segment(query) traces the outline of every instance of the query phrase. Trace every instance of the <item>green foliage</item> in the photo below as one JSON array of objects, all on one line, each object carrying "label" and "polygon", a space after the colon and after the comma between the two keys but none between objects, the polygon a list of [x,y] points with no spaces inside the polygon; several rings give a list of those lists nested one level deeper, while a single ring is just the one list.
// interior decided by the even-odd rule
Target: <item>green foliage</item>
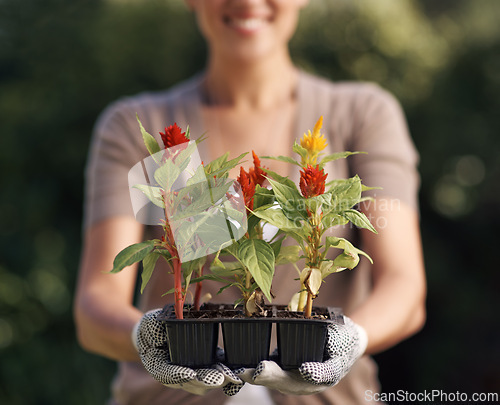
[{"label": "green foliage", "polygon": [[239,244],[237,256],[241,262],[250,273],[257,285],[269,301],[272,300],[270,291],[275,267],[275,256],[274,251],[270,245],[266,241],[258,239],[246,239],[240,244]]},{"label": "green foliage", "polygon": [[153,250],[155,244],[155,240],[146,241],[131,245],[121,251],[115,258],[113,264],[113,268],[110,273],[116,273],[131,265],[141,261]]},{"label": "green foliage", "polygon": [[143,139],[145,145],[150,155],[154,157],[161,149],[155,138],[145,130],[140,120],[138,115],[136,113],[136,116],[140,129]]},{"label": "green foliage", "polygon": [[141,294],[143,293],[145,288],[149,281],[155,268],[157,260],[161,257],[161,254],[157,252],[150,252],[142,259],[143,267],[141,277]]},{"label": "green foliage", "polygon": [[[83,174],[91,129],[99,112],[112,100],[142,91],[166,88],[200,70],[204,63],[205,48],[191,16],[180,1],[28,0],[3,0],[0,4],[0,242],[0,403],[13,405],[54,404],[90,405],[106,402],[115,365],[110,361],[86,353],[76,344],[71,305],[81,248]],[[429,286],[427,327],[420,335],[379,357],[383,391],[392,392],[402,388],[415,393],[434,386],[450,392],[459,388],[474,392],[495,392],[498,386],[497,366],[491,361],[500,355],[494,333],[498,328],[498,268],[497,247],[500,141],[500,90],[498,0],[409,1],[391,0],[312,0],[302,16],[298,31],[291,44],[292,57],[301,67],[336,81],[353,79],[378,82],[402,100],[420,157],[421,180],[420,211]],[[481,254],[470,248],[470,240],[481,241]],[[473,319],[478,328],[464,328],[464,319]],[[471,341],[477,342],[475,355],[468,355]]]},{"label": "green foliage", "polygon": [[[311,246],[311,240],[320,240],[322,235],[333,226],[340,224],[344,225],[350,222],[358,228],[367,229],[375,233],[378,233],[364,213],[353,209],[362,199],[363,186],[360,179],[357,175],[351,178],[335,180],[329,183],[329,187],[324,193],[314,197],[307,198],[303,197],[294,183],[283,184],[270,178],[271,189],[279,206],[273,205],[268,205],[255,209],[254,214],[265,221],[277,227],[285,234],[292,237],[298,242],[304,253],[310,256],[313,249],[321,250],[321,246]],[[332,273],[347,269],[353,269],[359,262],[358,254],[362,254],[372,261],[368,255],[359,249],[354,247],[350,242],[342,238],[327,237],[323,250],[318,256],[312,255],[314,262],[310,259],[306,260],[307,270],[307,278],[310,278],[310,267],[320,269],[324,261],[330,262],[326,255],[330,247],[345,249],[327,268],[327,270],[320,272],[318,276],[324,278]],[[350,156],[351,152],[332,154],[323,158],[329,161]],[[306,158],[308,153],[304,152],[302,158]],[[323,159],[317,163],[321,167]],[[319,226],[314,225],[316,220]],[[315,294],[319,288],[318,283]]]},{"label": "green foliage", "polygon": [[[194,271],[199,269],[205,263],[207,254],[219,251],[243,235],[236,235],[236,228],[243,232],[243,226],[246,216],[239,210],[232,207],[230,202],[221,203],[232,185],[232,181],[227,180],[229,170],[237,165],[245,154],[227,162],[228,152],[205,166],[200,165],[192,172],[187,171],[198,142],[186,142],[170,148],[162,150],[154,138],[144,128],[138,116],[138,124],[145,144],[150,154],[157,166],[154,171],[154,179],[158,185],[137,184],[133,186],[141,191],[157,206],[163,209],[164,215],[159,221],[158,225],[162,225],[165,233],[162,240],[154,239],[132,245],[119,252],[114,261],[111,273],[116,273],[137,262],[143,262],[141,294],[150,280],[158,258],[163,255],[168,263],[172,258],[172,266],[174,277],[183,275],[183,288],[187,291]],[[244,254],[240,258],[251,266],[250,270],[259,286],[266,285],[268,297],[271,281],[266,274],[259,274],[267,271],[265,261],[256,267],[254,262],[248,259],[248,255]],[[172,188],[183,172],[191,175],[185,181],[185,186],[176,191]],[[238,222],[239,227],[231,227],[229,219]],[[258,245],[259,253],[265,255],[267,251]],[[173,288],[166,293],[181,294]],[[174,299],[184,299],[185,295]],[[232,228],[233,234],[228,230]]]}]

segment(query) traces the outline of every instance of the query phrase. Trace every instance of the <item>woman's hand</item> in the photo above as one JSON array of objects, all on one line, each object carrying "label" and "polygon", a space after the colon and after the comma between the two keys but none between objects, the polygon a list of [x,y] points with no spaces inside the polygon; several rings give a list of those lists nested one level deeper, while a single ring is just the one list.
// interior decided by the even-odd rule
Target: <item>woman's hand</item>
[{"label": "woman's hand", "polygon": [[171,363],[168,349],[167,336],[165,324],[156,318],[161,313],[161,309],[157,309],[146,313],[137,324],[132,334],[132,340],[147,371],[158,381],[164,385],[171,388],[182,389],[196,395],[204,395],[210,390],[224,387],[230,385],[232,391],[238,392],[244,382],[238,377],[227,367],[221,363],[217,363],[212,368],[200,369],[193,369]]},{"label": "woman's hand", "polygon": [[329,357],[323,362],[307,362],[302,364],[298,370],[283,371],[275,361],[263,361],[254,369],[240,370],[239,375],[243,381],[257,385],[262,385],[268,388],[277,390],[285,394],[298,395],[308,395],[320,392],[337,384],[350,370],[358,358],[362,356],[367,345],[367,338],[366,333],[362,327],[356,324],[349,317],[344,317],[345,325],[335,324],[330,325],[328,329],[328,337],[325,350]]}]

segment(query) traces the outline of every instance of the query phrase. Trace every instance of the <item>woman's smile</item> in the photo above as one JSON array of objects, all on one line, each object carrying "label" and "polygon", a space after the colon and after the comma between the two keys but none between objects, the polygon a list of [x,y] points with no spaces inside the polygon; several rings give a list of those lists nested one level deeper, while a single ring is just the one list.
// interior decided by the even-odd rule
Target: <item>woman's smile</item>
[{"label": "woman's smile", "polygon": [[223,20],[226,25],[231,28],[242,34],[253,34],[258,32],[263,29],[269,24],[270,20],[269,18],[255,16],[241,17],[236,16],[232,17],[226,15]]}]

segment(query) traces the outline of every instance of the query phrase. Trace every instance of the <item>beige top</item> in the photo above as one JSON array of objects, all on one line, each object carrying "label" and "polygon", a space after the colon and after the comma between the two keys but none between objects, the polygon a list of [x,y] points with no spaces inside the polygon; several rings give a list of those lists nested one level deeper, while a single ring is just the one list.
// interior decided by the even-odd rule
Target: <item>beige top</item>
[{"label": "beige top", "polygon": [[[323,131],[328,139],[327,154],[344,150],[368,152],[327,164],[328,180],[348,177],[358,174],[366,185],[383,187],[366,194],[391,197],[417,209],[417,196],[419,177],[416,168],[418,157],[408,132],[403,113],[397,101],[389,94],[374,84],[360,83],[333,83],[301,72],[297,92],[298,105],[294,135],[298,138],[306,131],[312,128],[320,115],[324,116]],[[148,156],[136,120],[137,112],[146,130],[160,141],[159,132],[174,122],[183,128],[190,126],[193,139],[207,131],[202,120],[201,76],[197,76],[167,91],[142,94],[115,102],[103,112],[95,126],[86,173],[85,227],[111,216],[133,215],[128,188],[128,171],[136,163]],[[222,404],[225,398],[219,389],[201,397],[193,396],[181,390],[168,389],[151,378],[139,363],[120,363],[119,372],[113,384],[114,403],[122,405],[161,404]],[[276,392],[270,393],[277,404],[358,404],[364,401],[365,390],[378,391],[376,365],[370,357],[364,356],[338,385],[318,395],[290,397]],[[322,287],[320,296],[315,300],[315,305],[341,306],[347,315],[363,302],[371,289],[370,264],[363,258],[357,268],[330,276]],[[139,307],[144,310],[160,307],[165,301],[159,298],[172,284],[171,276],[164,272],[156,271],[140,300]],[[299,287],[293,270],[278,267],[273,285],[277,304],[286,304]],[[218,285],[204,282],[204,292],[211,292],[215,302],[233,302],[237,297],[237,289],[228,289],[217,297]],[[356,229],[335,229],[335,235],[345,237],[357,244]],[[214,157],[208,156],[203,142],[199,145],[202,160],[207,161]],[[298,180],[298,171],[291,177]]]}]

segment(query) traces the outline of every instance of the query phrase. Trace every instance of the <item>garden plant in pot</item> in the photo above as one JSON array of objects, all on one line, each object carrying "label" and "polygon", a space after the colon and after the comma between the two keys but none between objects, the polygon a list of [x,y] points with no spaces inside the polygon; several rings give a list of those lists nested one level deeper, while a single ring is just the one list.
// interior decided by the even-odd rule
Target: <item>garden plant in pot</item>
[{"label": "garden plant in pot", "polygon": [[284,234],[278,232],[268,241],[263,239],[263,221],[252,213],[253,209],[270,205],[274,202],[274,196],[271,190],[263,187],[266,172],[262,169],[259,158],[252,152],[254,166],[247,172],[242,166],[237,181],[241,188],[247,212],[247,231],[243,237],[220,250],[215,257],[210,268],[211,272],[192,281],[212,280],[222,284],[219,292],[229,287],[237,287],[242,295],[234,304],[234,311],[228,310],[221,320],[225,355],[225,364],[233,368],[242,367],[255,367],[260,361],[269,358],[272,324],[274,311],[265,308],[265,297],[271,303],[273,294],[271,288],[275,267],[282,264],[295,263],[299,258],[299,246],[282,246]]},{"label": "garden plant in pot", "polygon": [[[258,157],[254,154],[254,167],[247,172],[241,168],[237,183],[228,180],[228,172],[239,164],[244,155],[228,161],[228,153],[206,165],[197,159],[196,142],[189,142],[189,130],[185,134],[174,124],[162,134],[165,150],[139,125],[152,163],[145,184],[134,184],[161,212],[163,234],[161,238],[143,242],[127,247],[116,256],[112,272],[117,272],[134,263],[143,261],[142,291],[147,283],[158,259],[162,256],[171,267],[174,278],[174,305],[161,315],[167,330],[169,362],[191,367],[206,367],[215,364],[218,326],[222,322],[226,354],[225,362],[232,367],[255,367],[260,361],[268,358],[271,323],[277,324],[279,363],[284,369],[297,368],[304,362],[322,361],[325,350],[326,329],[329,324],[341,322],[341,318],[326,310],[327,316],[313,317],[312,302],[317,295],[323,279],[330,274],[355,267],[359,261],[359,254],[368,256],[345,239],[323,235],[331,227],[349,223],[375,231],[366,216],[353,208],[364,199],[360,195],[366,188],[358,177],[326,183],[325,163],[359,152],[343,152],[324,156],[320,153],[327,145],[321,133],[321,117],[311,133],[305,134],[300,144],[295,143],[292,150],[300,156],[300,161],[282,156],[268,158],[295,164],[301,168],[299,188],[289,179],[269,170],[262,170]],[[200,297],[199,286],[205,279],[222,283],[221,290],[236,286],[241,292],[241,298],[232,309],[231,317],[222,318],[184,319],[187,314],[185,302],[190,282],[198,283],[196,297]],[[271,286],[275,265],[299,261],[300,250],[307,265],[299,273],[301,289],[292,300],[289,308],[304,314],[303,319],[277,318],[276,306],[270,311],[264,307],[264,297],[271,301]],[[279,229],[270,242],[263,239],[262,226],[265,222]],[[298,243],[293,246],[282,246],[283,237],[291,237]],[[334,247],[342,252],[332,259],[326,254]],[[210,274],[201,274],[209,263]],[[303,339],[293,344],[292,335]],[[262,187],[264,180],[269,182],[270,188]],[[147,172],[148,163],[141,166]],[[311,327],[319,323],[321,328]],[[311,348],[319,349],[312,354]]]},{"label": "garden plant in pot", "polygon": [[[146,206],[148,210],[146,224],[160,224],[163,230],[161,238],[148,240],[126,247],[115,258],[111,272],[116,273],[133,264],[142,261],[142,292],[149,281],[158,259],[162,258],[167,261],[174,279],[174,288],[167,292],[174,294],[173,317],[176,322],[167,323],[170,357],[173,363],[189,366],[208,366],[214,363],[219,326],[213,322],[182,321],[186,314],[185,302],[193,274],[199,279],[209,254],[220,251],[225,245],[229,245],[246,232],[246,220],[244,204],[238,185],[228,179],[228,172],[240,162],[244,155],[228,161],[228,153],[203,166],[197,152],[197,142],[189,140],[189,127],[185,133],[175,124],[165,129],[165,133],[161,133],[164,148],[145,130],[138,118],[143,139],[150,156],[132,168],[129,174],[129,180],[133,205],[138,196],[132,194],[133,190],[140,190],[139,197],[143,196],[151,203]],[[197,286],[195,307],[199,308],[200,282]]]},{"label": "garden plant in pot", "polygon": [[[297,368],[305,361],[323,361],[327,323],[313,319],[313,299],[317,297],[324,278],[331,274],[356,267],[360,259],[359,255],[363,255],[371,261],[371,257],[344,238],[332,236],[325,236],[325,232],[337,225],[346,225],[350,222],[360,228],[364,228],[376,233],[375,229],[363,213],[355,209],[356,205],[368,198],[362,198],[362,191],[371,189],[363,184],[357,175],[351,178],[334,180],[326,183],[327,175],[324,170],[324,164],[361,152],[342,152],[323,156],[321,153],[327,145],[325,138],[321,133],[322,117],[320,117],[313,130],[304,135],[299,144],[295,142],[292,150],[300,156],[300,161],[284,156],[266,157],[296,165],[301,168],[299,187],[291,180],[268,170],[269,180],[275,203],[254,209],[253,214],[268,223],[277,227],[281,232],[295,240],[303,253],[306,265],[299,273],[301,289],[293,298],[289,306],[293,310],[303,312],[305,321],[290,320],[278,322],[278,345],[279,363],[284,368]],[[332,249],[341,249],[340,253],[333,259],[326,255]]]},{"label": "garden plant in pot", "polygon": [[[298,250],[295,246],[281,249],[281,238],[268,242],[262,239],[261,219],[252,215],[250,209],[273,202],[273,193],[260,185],[266,180],[258,158],[254,153],[254,167],[247,172],[241,167],[237,183],[228,179],[228,171],[238,165],[245,154],[228,161],[228,153],[204,165],[197,155],[196,142],[189,142],[189,128],[185,134],[175,123],[161,134],[165,149],[160,148],[154,137],[147,133],[138,119],[144,142],[151,156],[132,168],[129,182],[151,202],[157,213],[146,217],[158,218],[156,223],[161,223],[163,231],[161,238],[144,241],[127,247],[116,256],[111,273],[117,273],[133,263],[143,261],[141,293],[150,279],[158,258],[164,258],[171,268],[175,287],[165,293],[174,293],[174,306],[168,305],[158,319],[165,321],[170,359],[173,363],[196,367],[211,366],[216,360],[216,347],[219,323],[222,319],[226,362],[234,367],[256,365],[259,361],[268,358],[272,324],[253,322],[255,317],[265,318],[264,297],[271,301],[271,286],[275,265],[298,260]],[[235,286],[241,291],[241,299],[221,312],[220,307],[200,308],[200,286],[205,279],[224,283],[220,290]],[[184,305],[191,282],[196,284],[195,302],[193,306]],[[213,260],[211,273],[202,275],[203,268]],[[223,264],[218,257],[231,256],[234,261]],[[142,175],[133,175],[136,168]],[[252,323],[245,322],[252,318]]]}]

